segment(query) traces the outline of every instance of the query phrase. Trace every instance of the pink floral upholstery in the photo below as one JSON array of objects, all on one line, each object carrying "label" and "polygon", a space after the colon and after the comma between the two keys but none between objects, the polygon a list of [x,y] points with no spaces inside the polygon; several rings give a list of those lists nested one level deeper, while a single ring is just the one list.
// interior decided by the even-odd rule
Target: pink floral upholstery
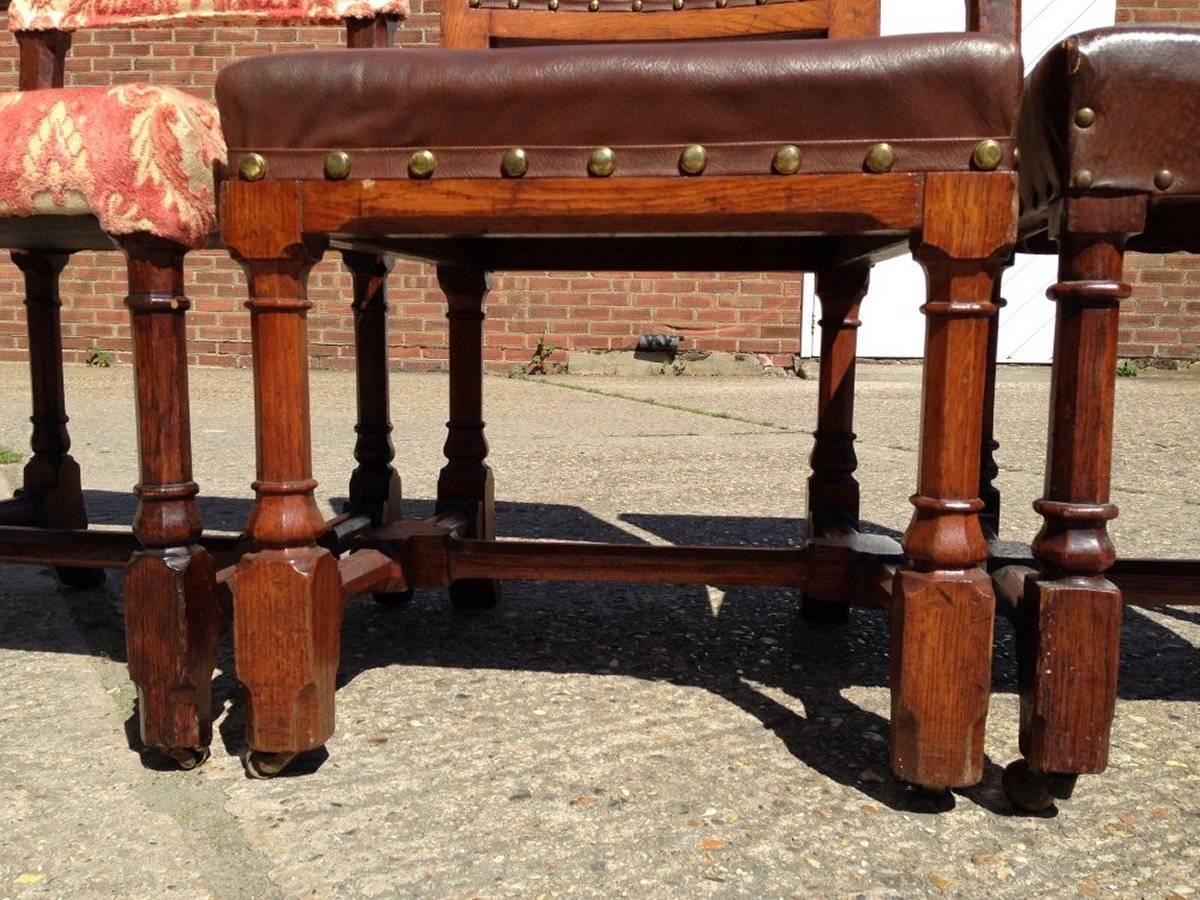
[{"label": "pink floral upholstery", "polygon": [[193,247],[203,246],[216,224],[213,168],[225,159],[225,146],[214,106],[172,88],[146,85],[125,85],[106,88],[83,87],[0,94],[0,218],[40,215],[95,215],[104,231],[114,235],[147,232]]},{"label": "pink floral upholstery", "polygon": [[71,31],[82,28],[122,27],[219,21],[226,24],[263,22],[298,24],[335,24],[346,18],[369,18],[379,14],[408,15],[409,0],[12,0],[8,13],[8,30],[56,30]]}]

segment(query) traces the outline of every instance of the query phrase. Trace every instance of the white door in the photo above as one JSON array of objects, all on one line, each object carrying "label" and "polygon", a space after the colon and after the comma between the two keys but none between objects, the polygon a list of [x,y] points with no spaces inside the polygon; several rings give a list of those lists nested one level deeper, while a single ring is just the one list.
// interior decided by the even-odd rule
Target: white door
[{"label": "white door", "polygon": [[[862,307],[863,326],[858,335],[858,354],[863,357],[916,358],[923,354],[924,324],[919,308],[925,296],[924,274],[908,255],[877,265],[873,271],[870,291]],[[1044,297],[1046,288],[1056,279],[1055,258],[1019,255],[1013,267],[1005,274],[1003,295],[1009,304],[1001,313],[998,358],[1002,362],[1047,363],[1052,356],[1054,305]],[[1070,34],[1114,24],[1116,0],[1023,0],[1022,50],[1028,71],[1049,48]],[[882,0],[882,33],[887,34],[963,31],[965,22],[965,0]],[[810,356],[819,353],[819,310],[812,296],[812,278],[805,278],[803,355]]]}]

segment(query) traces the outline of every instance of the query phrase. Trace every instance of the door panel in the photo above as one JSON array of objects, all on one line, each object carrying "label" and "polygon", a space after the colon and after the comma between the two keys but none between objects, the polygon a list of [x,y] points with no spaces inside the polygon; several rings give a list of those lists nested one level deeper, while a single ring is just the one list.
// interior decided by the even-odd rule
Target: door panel
[{"label": "door panel", "polygon": [[[919,310],[924,297],[924,275],[907,255],[876,266],[872,276],[872,288],[862,306],[863,326],[859,333],[859,356],[882,358],[919,358],[923,351],[924,322]],[[1057,276],[1055,258],[1021,256],[1005,276],[1004,295],[1009,305],[1002,311],[998,357],[1001,362],[1048,363],[1052,356],[1054,309],[1044,292]],[[1055,42],[1077,32],[1114,24],[1116,0],[1024,0],[1022,47],[1028,71]],[[966,4],[961,0],[883,0],[881,14],[882,32],[887,34],[964,30]],[[819,350],[819,311],[812,302],[810,277],[806,280],[803,355],[815,355]]]}]

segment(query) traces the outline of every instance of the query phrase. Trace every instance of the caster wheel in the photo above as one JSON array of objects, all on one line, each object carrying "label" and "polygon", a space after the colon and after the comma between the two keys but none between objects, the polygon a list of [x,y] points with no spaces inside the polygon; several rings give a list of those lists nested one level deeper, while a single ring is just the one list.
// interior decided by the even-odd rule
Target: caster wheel
[{"label": "caster wheel", "polygon": [[281,752],[277,753],[251,750],[245,756],[244,764],[248,776],[254,779],[268,779],[274,777],[284,770],[291,761],[295,758],[296,754],[288,752]]},{"label": "caster wheel", "polygon": [[397,608],[402,607],[408,604],[412,601],[414,594],[413,589],[395,592],[379,591],[372,593],[372,597],[376,603],[384,607],[391,608]]},{"label": "caster wheel", "polygon": [[58,578],[63,586],[74,589],[93,589],[104,585],[106,580],[106,573],[104,569],[94,568],[56,567],[55,571]]},{"label": "caster wheel", "polygon": [[955,795],[951,790],[944,788],[934,788],[915,785],[910,785],[910,790],[907,808],[914,812],[929,814],[939,814],[948,812],[954,809],[956,805]]},{"label": "caster wheel", "polygon": [[1037,813],[1044,812],[1052,808],[1056,799],[1070,799],[1077,776],[1038,772],[1031,769],[1025,759],[1019,759],[1008,765],[1002,774],[1002,787],[1005,795],[1015,808],[1024,813]]},{"label": "caster wheel", "polygon": [[206,747],[199,748],[160,748],[163,755],[169,759],[173,760],[181,770],[188,771],[197,768],[210,758],[210,750]]},{"label": "caster wheel", "polygon": [[500,596],[500,587],[498,582],[488,579],[465,579],[451,583],[448,588],[451,601],[455,609],[465,612],[479,612],[493,609],[498,603]]},{"label": "caster wheel", "polygon": [[1068,800],[1072,797],[1078,777],[1077,775],[1071,774],[1055,774],[1051,776],[1050,792],[1055,799],[1060,800]]},{"label": "caster wheel", "polygon": [[799,616],[803,622],[814,625],[839,625],[847,623],[849,619],[849,604],[821,601],[813,598],[803,597],[801,601]]}]

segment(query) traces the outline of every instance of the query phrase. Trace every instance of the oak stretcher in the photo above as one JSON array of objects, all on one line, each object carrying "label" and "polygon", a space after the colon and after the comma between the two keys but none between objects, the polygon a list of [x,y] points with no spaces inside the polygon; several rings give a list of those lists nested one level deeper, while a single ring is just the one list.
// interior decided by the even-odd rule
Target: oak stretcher
[{"label": "oak stretcher", "polygon": [[[222,240],[247,273],[254,350],[258,480],[248,533],[257,550],[242,557],[233,576],[236,670],[248,693],[248,769],[266,777],[332,736],[342,608],[348,590],[374,589],[395,600],[414,588],[445,585],[460,608],[495,605],[500,580],[520,578],[793,586],[803,591],[810,617],[849,601],[891,609],[892,766],[907,782],[938,789],[974,784],[982,775],[995,603],[980,512],[980,451],[998,275],[1017,239],[1014,139],[1021,78],[1018,4],[1009,0],[971,0],[968,34],[878,38],[878,4],[869,0],[809,0],[769,4],[719,0],[712,9],[682,0],[507,2],[452,0],[443,9],[443,35],[453,49],[404,54],[290,54],[234,64],[218,80],[218,101],[231,152],[221,191]],[[821,393],[809,501],[810,541],[800,550],[611,546],[495,540],[494,491],[482,416],[482,323],[494,269],[815,270],[824,313]],[[872,262],[911,247],[928,274],[923,434],[915,511],[902,547],[860,534],[852,427],[854,330]],[[450,418],[434,519],[404,520],[389,434],[384,281],[394,254],[433,261],[449,308]],[[326,527],[314,500],[307,377],[306,278],[327,249],[339,250],[354,274],[358,389],[358,435],[348,511],[368,524],[352,528],[353,551],[340,564],[320,542]],[[723,37],[748,31],[817,39],[597,45],[597,40]]]}]

